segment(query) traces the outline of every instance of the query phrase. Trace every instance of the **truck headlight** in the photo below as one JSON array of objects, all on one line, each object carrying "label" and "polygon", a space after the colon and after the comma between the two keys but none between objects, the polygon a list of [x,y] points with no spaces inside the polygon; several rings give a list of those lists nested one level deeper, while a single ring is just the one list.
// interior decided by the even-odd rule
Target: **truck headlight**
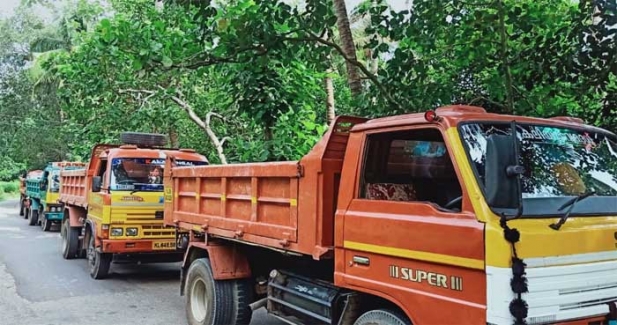
[{"label": "truck headlight", "polygon": [[111,236],[122,236],[123,234],[123,228],[111,228]]},{"label": "truck headlight", "polygon": [[138,228],[133,227],[131,228],[127,228],[126,231],[126,235],[129,236],[137,236],[138,234]]}]

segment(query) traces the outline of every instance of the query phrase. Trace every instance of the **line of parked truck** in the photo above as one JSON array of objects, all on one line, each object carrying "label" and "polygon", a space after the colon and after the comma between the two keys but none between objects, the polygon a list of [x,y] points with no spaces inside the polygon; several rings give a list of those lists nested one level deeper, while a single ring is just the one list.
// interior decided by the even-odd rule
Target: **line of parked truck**
[{"label": "line of parked truck", "polygon": [[613,324],[617,323],[617,135],[570,117],[536,118],[494,114],[472,106],[446,106],[433,111],[375,119],[339,116],[312,150],[299,161],[215,165],[191,149],[165,148],[162,135],[123,133],[121,145],[100,144],[94,147],[89,162],[52,162],[43,170],[32,170],[22,180],[20,214],[47,232],[54,225],[59,225],[64,259],[86,257],[92,279],[107,278],[113,261],[127,257],[145,261],[181,261],[181,294],[186,296],[186,312],[188,324],[249,324],[253,310],[264,307],[273,316],[291,324],[369,325],[450,324]]}]

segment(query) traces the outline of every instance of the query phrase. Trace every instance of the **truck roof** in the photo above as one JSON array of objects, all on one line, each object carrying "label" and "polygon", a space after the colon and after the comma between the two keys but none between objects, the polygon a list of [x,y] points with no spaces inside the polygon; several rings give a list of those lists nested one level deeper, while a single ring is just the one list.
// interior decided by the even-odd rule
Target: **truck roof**
[{"label": "truck roof", "polygon": [[[532,117],[492,113],[487,113],[485,109],[481,107],[464,105],[450,105],[436,108],[434,113],[440,117],[440,121],[448,127],[454,127],[464,122],[481,121],[509,122],[513,121],[564,127],[582,128],[599,132],[611,132],[591,125],[585,124],[583,120],[577,118],[565,116],[560,116],[549,118]],[[386,127],[393,127],[414,124],[426,124],[427,121],[425,116],[426,112],[422,112],[371,119],[366,122],[355,125],[350,132],[362,131]]]},{"label": "truck roof", "polygon": [[165,159],[167,155],[171,155],[180,160],[191,160],[200,159],[204,161],[208,161],[206,157],[192,150],[182,149],[169,149],[147,148],[142,148],[131,145],[125,145],[118,147],[109,149],[106,154],[107,158],[156,158]]}]

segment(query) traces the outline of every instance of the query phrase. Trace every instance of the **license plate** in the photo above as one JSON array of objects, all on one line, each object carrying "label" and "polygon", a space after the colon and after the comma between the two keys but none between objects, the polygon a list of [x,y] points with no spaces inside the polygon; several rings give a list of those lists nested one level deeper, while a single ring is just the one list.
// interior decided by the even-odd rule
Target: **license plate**
[{"label": "license plate", "polygon": [[176,249],[176,245],[175,241],[156,241],[152,243],[152,249],[155,250],[172,250]]}]

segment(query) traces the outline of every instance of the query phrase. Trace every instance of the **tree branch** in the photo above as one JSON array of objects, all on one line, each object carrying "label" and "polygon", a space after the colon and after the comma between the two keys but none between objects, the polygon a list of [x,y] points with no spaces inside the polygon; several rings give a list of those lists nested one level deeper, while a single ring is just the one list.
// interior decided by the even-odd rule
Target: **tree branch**
[{"label": "tree branch", "polygon": [[217,117],[224,121],[226,120],[219,114],[212,111],[206,114],[205,121],[200,118],[195,112],[190,104],[178,97],[183,95],[178,91],[176,93],[178,96],[170,96],[172,100],[186,111],[191,119],[206,132],[206,133],[215,146],[216,151],[219,158],[222,164],[227,164],[227,160],[223,150],[223,145],[228,138],[227,136],[221,140],[218,138],[211,128],[210,124],[212,115],[213,116]]},{"label": "tree branch", "polygon": [[499,107],[501,108],[505,108],[505,106],[504,105],[500,103],[490,99],[484,96],[478,96],[470,101],[470,102],[467,104],[471,106],[472,105],[476,102],[483,100],[489,103]]},{"label": "tree branch", "polygon": [[[251,51],[256,51],[255,56],[262,56],[267,54],[268,52],[267,48],[262,44],[257,45],[249,46],[239,48],[232,53],[229,57],[217,57],[203,52],[199,54],[191,56],[191,59],[194,59],[201,55],[204,57],[206,57],[191,63],[172,65],[169,69],[174,68],[182,68],[193,69],[204,66],[208,66],[221,63],[245,63],[250,61],[253,57],[248,59],[240,60],[234,57],[240,54]],[[181,61],[187,61],[186,59]]]},{"label": "tree branch", "polygon": [[[137,94],[138,96],[137,100],[141,101],[141,105],[140,105],[139,109],[142,109],[147,102],[149,105],[149,100],[154,96],[156,95],[156,92],[154,91],[139,89],[121,89],[118,91],[120,94],[129,93]],[[145,94],[149,95],[147,96],[143,99],[141,99],[141,94]]]},{"label": "tree branch", "polygon": [[402,110],[402,106],[395,100],[385,88],[375,75],[370,72],[362,63],[357,60],[354,60],[348,57],[343,50],[339,45],[333,42],[326,40],[311,32],[307,31],[309,37],[289,38],[283,38],[284,40],[295,41],[315,41],[335,49],[343,58],[343,59],[352,64],[361,70],[368,79],[375,85],[390,104],[394,106],[399,110]]}]

